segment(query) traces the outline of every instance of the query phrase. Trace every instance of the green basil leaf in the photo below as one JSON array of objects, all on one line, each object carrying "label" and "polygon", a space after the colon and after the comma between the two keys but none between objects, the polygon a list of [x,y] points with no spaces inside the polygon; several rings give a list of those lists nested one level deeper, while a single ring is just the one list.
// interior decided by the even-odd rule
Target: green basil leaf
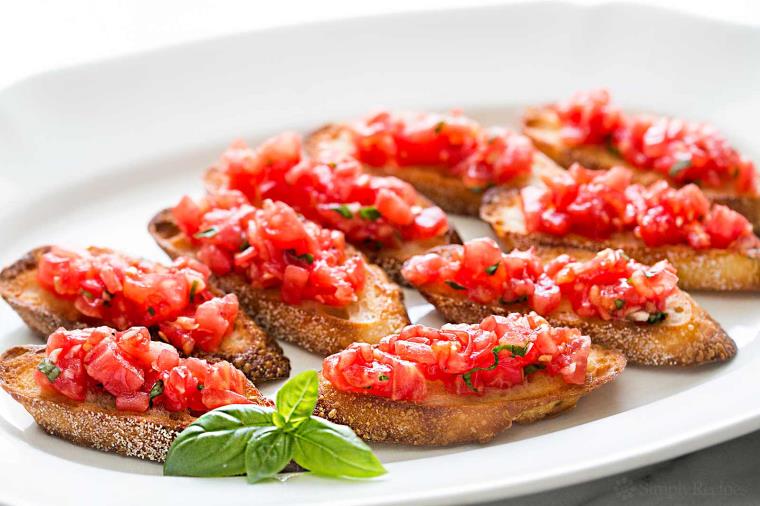
[{"label": "green basil leaf", "polygon": [[227,405],[204,414],[180,433],[170,448],[163,469],[165,475],[213,477],[241,475],[246,473],[245,460],[246,446],[255,433],[263,427],[272,426],[273,409],[255,405]]},{"label": "green basil leaf", "polygon": [[282,418],[276,417],[275,423],[280,427],[281,426],[286,429],[291,428],[295,428],[306,420],[310,418],[317,402],[318,392],[318,375],[316,371],[312,370],[307,370],[290,379],[277,393],[276,399],[277,413]]},{"label": "green basil leaf", "polygon": [[347,219],[349,219],[353,218],[353,214],[348,206],[344,204],[342,204],[332,208],[331,209],[339,214],[343,217]]},{"label": "green basil leaf", "polygon": [[360,208],[358,212],[360,217],[365,220],[370,221],[375,221],[382,216],[378,209],[374,206],[367,206]]},{"label": "green basil leaf", "polygon": [[301,466],[316,474],[337,477],[349,477],[364,478],[378,476],[387,472],[370,448],[347,426],[338,425],[323,419],[312,416],[293,432],[294,440],[294,447],[293,458]]},{"label": "green basil leaf", "polygon": [[273,476],[280,472],[291,460],[293,455],[293,436],[274,427],[260,428],[248,442],[245,452],[245,461],[247,480],[250,484]]}]

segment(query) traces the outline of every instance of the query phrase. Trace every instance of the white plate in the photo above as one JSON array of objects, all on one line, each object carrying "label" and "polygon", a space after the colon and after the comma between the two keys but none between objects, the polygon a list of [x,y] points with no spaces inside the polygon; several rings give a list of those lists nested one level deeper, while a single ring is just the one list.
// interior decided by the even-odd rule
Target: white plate
[{"label": "white plate", "polygon": [[[328,119],[359,115],[376,105],[419,108],[461,107],[483,121],[515,125],[519,107],[598,85],[609,86],[623,104],[713,121],[757,161],[755,126],[760,107],[759,33],[749,28],[712,22],[649,8],[619,5],[588,8],[542,3],[355,20],[279,29],[183,46],[39,76],[0,93],[0,198],[1,262],[9,262],[34,245],[54,243],[106,245],[158,259],[164,258],[144,230],[151,213],[175,202],[185,192],[199,193],[199,174],[234,136],[255,140],[284,128],[309,129]],[[215,501],[231,504],[364,504],[468,502],[517,495],[604,476],[704,447],[760,427],[760,358],[758,297],[702,294],[697,298],[722,324],[741,347],[737,358],[726,365],[674,370],[629,368],[620,380],[581,401],[578,408],[562,416],[509,430],[489,445],[433,450],[377,446],[390,474],[374,481],[324,480],[305,475],[249,487],[243,479],[162,478],[160,466],[79,448],[44,434],[9,396],[0,394],[0,502],[7,504],[78,504],[82,501],[132,505],[136,495],[160,503]],[[0,348],[36,340],[6,306],[0,307]],[[409,308],[414,320],[438,325],[441,319],[411,291],[407,292]],[[319,367],[319,358],[285,345],[296,370]],[[469,219],[454,220],[466,239],[487,233],[485,225]]]}]

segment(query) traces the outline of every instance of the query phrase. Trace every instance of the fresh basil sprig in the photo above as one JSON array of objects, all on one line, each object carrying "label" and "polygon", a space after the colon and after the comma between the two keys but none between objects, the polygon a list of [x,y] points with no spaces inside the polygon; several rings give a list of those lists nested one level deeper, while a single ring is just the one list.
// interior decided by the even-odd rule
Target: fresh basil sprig
[{"label": "fresh basil sprig", "polygon": [[336,424],[312,415],[318,396],[318,377],[316,371],[305,371],[288,381],[277,393],[275,409],[254,405],[227,405],[202,415],[179,435],[170,448],[164,466],[164,475],[215,477],[246,474],[250,484],[275,476],[292,460],[313,473],[326,476],[364,478],[382,475],[387,472],[368,446],[348,427]]}]

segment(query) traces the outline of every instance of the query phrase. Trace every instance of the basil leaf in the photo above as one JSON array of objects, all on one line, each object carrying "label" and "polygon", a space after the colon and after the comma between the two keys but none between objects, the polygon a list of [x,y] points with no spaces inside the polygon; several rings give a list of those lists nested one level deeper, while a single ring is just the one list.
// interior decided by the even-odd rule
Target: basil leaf
[{"label": "basil leaf", "polygon": [[534,373],[541,370],[545,369],[545,366],[541,364],[530,364],[526,366],[525,366],[523,370],[526,376]]},{"label": "basil leaf", "polygon": [[212,227],[196,233],[193,237],[196,238],[209,238],[215,236],[218,232],[219,231],[217,227]]},{"label": "basil leaf", "polygon": [[55,381],[60,374],[62,370],[55,364],[47,358],[45,358],[38,364],[37,369],[45,375],[51,382]]},{"label": "basil leaf", "polygon": [[316,371],[312,370],[307,370],[290,379],[277,393],[276,399],[277,413],[281,417],[276,417],[276,422],[281,422],[283,428],[288,429],[293,429],[311,417],[317,401],[318,393],[318,376]]},{"label": "basil leaf", "polygon": [[336,212],[346,219],[350,219],[353,218],[353,214],[348,206],[344,204],[342,204],[335,207],[331,208],[332,211]]},{"label": "basil leaf", "polygon": [[486,268],[485,271],[489,276],[493,276],[498,269],[499,265],[500,265],[500,261],[499,261],[494,264]]},{"label": "basil leaf", "polygon": [[360,208],[358,212],[360,217],[365,220],[370,221],[375,221],[382,216],[378,209],[374,206],[367,206]]},{"label": "basil leaf", "polygon": [[337,477],[351,477],[362,478],[378,476],[387,472],[370,448],[348,427],[336,424],[320,418],[313,416],[307,420],[293,433],[294,439],[294,447],[293,458],[298,464],[316,474]]},{"label": "basil leaf", "polygon": [[466,290],[466,287],[452,280],[446,280],[445,283],[453,289],[458,290]]},{"label": "basil leaf", "polygon": [[656,312],[650,314],[647,320],[647,323],[651,324],[655,324],[660,322],[666,319],[667,317],[667,313],[663,312]]},{"label": "basil leaf", "polygon": [[293,436],[274,427],[258,429],[255,435],[247,443],[245,453],[245,464],[248,483],[254,483],[266,478],[270,478],[280,472],[290,461],[293,455]]},{"label": "basil leaf", "polygon": [[273,409],[255,405],[227,405],[206,413],[181,432],[170,448],[163,469],[165,475],[214,477],[240,475],[246,473],[245,460],[246,446],[259,429],[272,425]]},{"label": "basil leaf", "polygon": [[625,302],[623,299],[615,299],[614,303],[617,310],[624,308]]}]

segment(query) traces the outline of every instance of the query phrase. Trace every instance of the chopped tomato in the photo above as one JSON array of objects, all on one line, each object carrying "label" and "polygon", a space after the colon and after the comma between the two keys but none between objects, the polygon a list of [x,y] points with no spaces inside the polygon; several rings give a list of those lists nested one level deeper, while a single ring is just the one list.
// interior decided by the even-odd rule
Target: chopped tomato
[{"label": "chopped tomato", "polygon": [[433,253],[412,257],[405,264],[401,274],[414,286],[432,285],[449,294],[462,294],[474,301],[483,304],[507,304],[524,301],[545,314],[554,310],[560,302],[559,290],[546,275],[540,260],[532,251],[522,251],[516,250],[507,254],[502,253],[495,241],[489,238],[482,238],[469,241],[462,246],[454,245],[447,248],[445,255]]},{"label": "chopped tomato", "polygon": [[534,148],[527,137],[499,128],[486,129],[457,112],[447,115],[420,113],[394,115],[385,110],[355,124],[353,128],[355,155],[365,164],[376,167],[394,167],[421,166],[438,167],[462,179],[465,185],[475,191],[481,191],[490,185],[504,183],[520,175],[530,172],[533,159]]},{"label": "chopped tomato", "polygon": [[[132,258],[106,250],[71,251],[58,247],[53,247],[38,260],[37,278],[42,287],[62,298],[73,301],[76,308],[85,315],[119,329],[125,329],[131,326],[158,326],[171,343],[189,355],[197,344],[204,351],[213,351],[230,332],[237,313],[237,301],[234,295],[216,299],[208,289],[209,269],[200,262],[186,258],[179,258],[169,267],[143,259]],[[183,199],[180,208],[188,208],[192,202]],[[196,217],[188,218],[187,227],[192,227]]]},{"label": "chopped tomato", "polygon": [[[424,208],[416,204],[420,198],[412,186],[396,178],[371,176],[363,173],[360,163],[356,160],[343,158],[312,160],[300,157],[300,137],[289,132],[270,139],[257,149],[249,149],[238,140],[208,173],[217,190],[235,190],[252,205],[259,206],[267,199],[284,202],[309,219],[323,226],[343,231],[349,241],[362,247],[370,244],[382,247],[398,247],[405,241],[440,236],[448,231],[448,222],[444,213],[435,207]],[[214,227],[216,240],[207,241],[218,248],[221,243],[229,242],[221,233],[229,228],[228,218],[219,213],[220,224],[207,219],[201,224],[194,208],[183,199],[174,211],[175,218],[187,221],[180,226],[190,236]],[[232,270],[231,264],[220,258],[218,249],[208,250],[204,244],[204,261],[209,265],[217,265],[226,272]],[[292,229],[293,237],[301,235],[300,226],[294,219],[277,227],[283,240]],[[248,159],[257,170],[238,170],[227,161],[230,157]],[[296,244],[282,247],[298,249]],[[203,209],[220,207],[212,204]],[[431,214],[430,208],[440,212]],[[245,157],[240,153],[247,150]]]},{"label": "chopped tomato", "polygon": [[439,329],[418,325],[407,326],[399,333],[384,338],[376,345],[355,342],[345,350],[326,358],[323,363],[323,376],[338,390],[381,396],[396,400],[423,401],[435,384],[440,384],[449,392],[456,394],[482,394],[493,389],[505,389],[523,383],[526,376],[540,370],[552,376],[560,375],[567,383],[584,384],[590,340],[576,329],[551,327],[544,319],[534,313],[523,315],[513,313],[507,316],[489,316],[478,325],[448,324]]},{"label": "chopped tomato", "polygon": [[[285,203],[265,200],[260,208],[252,207],[238,191],[230,191],[207,196],[198,206],[202,211],[201,221],[191,239],[199,248],[199,257],[214,274],[221,275],[234,271],[244,276],[257,288],[279,288],[283,301],[289,304],[297,304],[302,300],[313,300],[333,306],[344,306],[357,300],[364,283],[365,268],[362,256],[347,252],[344,236],[341,232],[327,229],[305,219]],[[224,319],[231,325],[226,327],[216,314],[235,316],[237,309],[237,301],[220,301],[208,307],[199,306],[195,316],[198,326],[193,338],[201,347],[216,346],[219,332],[230,329],[234,319]],[[189,329],[178,322],[174,329],[160,329],[181,343]]]},{"label": "chopped tomato", "polygon": [[687,244],[694,249],[743,247],[748,244],[760,244],[752,232],[752,226],[745,217],[721,205],[712,205],[697,186],[690,184],[678,189],[672,188],[663,180],[646,187],[631,183],[631,171],[617,166],[608,171],[591,171],[575,163],[568,172],[545,178],[546,187],[529,186],[520,190],[527,231],[562,236],[572,232],[594,239],[607,238],[618,232],[633,232],[649,246],[658,246],[670,244]]},{"label": "chopped tomato", "polygon": [[606,144],[609,149],[637,168],[657,171],[679,184],[696,183],[710,187],[730,186],[742,193],[757,194],[759,190],[757,173],[752,162],[738,153],[716,129],[709,125],[660,116],[644,115],[624,115],[615,107],[611,105],[609,93],[604,89],[575,94],[569,101],[561,102],[550,107],[556,114],[562,140],[571,145]]},{"label": "chopped tomato", "polygon": [[494,241],[488,237],[469,241],[462,246],[447,246],[445,253],[430,253],[412,257],[405,264],[401,274],[415,287],[425,286],[454,297],[462,296],[480,304],[493,305],[506,305],[523,302],[540,314],[547,315],[554,311],[564,298],[570,302],[575,312],[584,317],[599,317],[603,319],[628,319],[644,322],[665,311],[668,298],[676,291],[678,279],[672,266],[664,260],[650,267],[627,258],[621,250],[604,250],[588,261],[575,261],[565,254],[545,264],[531,251],[515,250],[508,254],[502,253]]},{"label": "chopped tomato", "polygon": [[[46,356],[35,372],[35,380],[45,393],[56,392],[78,401],[84,401],[88,391],[113,395],[117,410],[143,412],[151,406],[161,406],[170,411],[189,410],[194,413],[201,413],[226,404],[249,402],[245,396],[248,382],[242,373],[227,362],[222,361],[212,364],[196,358],[181,359],[173,348],[163,343],[150,340],[150,335],[146,327],[134,327],[121,332],[105,327],[68,331],[60,328],[49,337]],[[208,396],[204,392],[204,382],[213,390]]]}]

